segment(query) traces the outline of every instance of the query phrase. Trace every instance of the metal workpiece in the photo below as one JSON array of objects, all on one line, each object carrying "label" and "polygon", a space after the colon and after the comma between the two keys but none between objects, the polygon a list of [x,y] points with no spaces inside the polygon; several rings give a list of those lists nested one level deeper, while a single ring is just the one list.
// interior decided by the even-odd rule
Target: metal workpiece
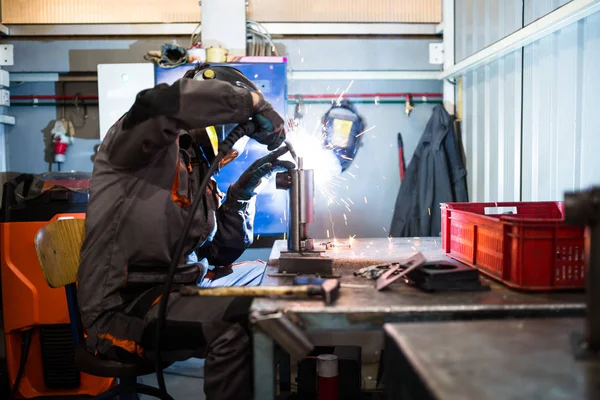
[{"label": "metal workpiece", "polygon": [[600,363],[578,362],[573,356],[569,340],[572,331],[584,328],[583,318],[549,318],[541,319],[466,321],[420,324],[385,324],[384,329],[386,336],[384,370],[384,384],[388,398],[407,400],[482,400],[487,399],[502,400],[525,399],[562,400],[564,399],[593,400],[600,398]]},{"label": "metal workpiece", "polygon": [[306,248],[304,251],[296,252],[282,251],[278,262],[278,269],[280,272],[304,274],[332,275],[332,268],[333,264],[331,259],[326,257],[321,256],[321,253],[314,251],[309,251]]},{"label": "metal workpiece", "polygon": [[291,185],[289,189],[289,196],[290,218],[289,227],[288,250],[295,252],[300,252],[301,248],[300,247],[301,238],[300,233],[300,198],[299,175],[297,169],[290,172],[291,178]]},{"label": "metal workpiece", "polygon": [[[314,218],[314,171],[312,170],[297,170],[298,176],[300,205],[300,223],[307,224],[313,222]],[[303,237],[308,237],[308,230],[306,227],[306,235]]]},{"label": "metal workpiece", "polygon": [[276,188],[282,190],[288,190],[289,198],[289,230],[287,244],[287,250],[283,250],[279,262],[279,268],[281,272],[313,273],[331,275],[332,271],[332,261],[322,256],[314,241],[310,236],[309,224],[313,222],[315,209],[314,204],[315,189],[314,184],[314,171],[303,169],[303,157],[296,157],[297,169],[276,175]]},{"label": "metal workpiece", "polygon": [[586,301],[587,305],[585,331],[583,336],[574,343],[576,356],[584,358],[592,356],[596,358],[600,357],[600,188],[593,188],[586,191],[565,194],[564,206],[566,223],[587,227],[588,229],[585,240],[586,270]]},{"label": "metal workpiece", "polygon": [[282,312],[266,313],[253,312],[250,316],[251,323],[264,334],[276,342],[292,356],[301,359],[307,356],[314,348],[314,347],[307,335],[297,324],[293,322]]}]

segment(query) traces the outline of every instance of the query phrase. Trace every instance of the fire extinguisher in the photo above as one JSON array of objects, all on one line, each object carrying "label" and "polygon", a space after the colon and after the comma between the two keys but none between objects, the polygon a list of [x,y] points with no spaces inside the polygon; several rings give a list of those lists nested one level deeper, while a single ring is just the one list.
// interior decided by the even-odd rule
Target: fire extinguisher
[{"label": "fire extinguisher", "polygon": [[66,160],[66,153],[69,146],[73,143],[74,129],[72,122],[64,119],[56,121],[51,133],[52,133],[52,142],[54,153],[54,160],[58,165],[58,170],[61,171],[61,166]]}]

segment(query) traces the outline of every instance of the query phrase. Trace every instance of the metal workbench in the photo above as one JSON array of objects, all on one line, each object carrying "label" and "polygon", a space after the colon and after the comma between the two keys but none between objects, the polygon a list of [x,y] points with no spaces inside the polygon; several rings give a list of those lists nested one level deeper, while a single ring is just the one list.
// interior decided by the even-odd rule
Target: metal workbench
[{"label": "metal workbench", "polygon": [[[379,239],[356,239],[352,241],[352,248],[328,250],[325,254],[333,259],[334,275],[340,276],[342,286],[340,296],[335,304],[327,306],[320,300],[255,299],[250,310],[267,314],[281,311],[301,322],[306,332],[362,330],[381,330],[384,323],[395,322],[441,321],[494,318],[560,317],[581,317],[585,313],[584,296],[583,292],[539,293],[535,294],[518,292],[482,277],[482,281],[490,284],[492,290],[479,292],[427,293],[402,283],[396,283],[386,290],[379,292],[374,288],[375,282],[364,278],[353,276],[353,272],[363,267],[384,262],[398,262],[419,251],[430,261],[447,259],[441,250],[440,238],[383,238]],[[255,383],[255,399],[274,399],[275,387],[275,365],[273,357],[274,343],[263,333],[256,331],[254,337]],[[272,277],[268,274],[278,273],[278,262],[280,251],[286,248],[286,241],[276,241],[261,285],[270,286],[290,284],[292,278]]]},{"label": "metal workbench", "polygon": [[561,318],[545,319],[467,321],[425,324],[386,324],[384,328],[386,336],[384,379],[388,398],[403,400],[506,400],[527,399],[560,400],[584,400],[600,399],[600,361],[579,361],[574,358],[570,336],[575,332],[582,332],[584,326],[583,319]]}]

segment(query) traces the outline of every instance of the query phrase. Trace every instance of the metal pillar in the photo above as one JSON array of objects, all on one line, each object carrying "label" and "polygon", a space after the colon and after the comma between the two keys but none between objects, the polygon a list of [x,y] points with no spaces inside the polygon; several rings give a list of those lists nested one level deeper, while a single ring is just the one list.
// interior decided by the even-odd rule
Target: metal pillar
[{"label": "metal pillar", "polygon": [[[445,71],[455,65],[455,28],[454,30],[455,15],[454,11],[455,5],[455,0],[443,0],[442,4],[443,28],[444,63],[443,66]],[[456,86],[444,79],[443,82],[443,99],[444,105],[449,114],[455,114],[455,106],[456,102],[455,98]],[[457,117],[462,118],[462,114]]]},{"label": "metal pillar", "polygon": [[587,284],[586,293],[587,300],[586,319],[586,328],[580,350],[587,354],[596,356],[600,355],[600,188],[593,188],[587,191],[565,194],[565,223],[588,227],[585,246],[585,253],[587,260],[586,280]]}]

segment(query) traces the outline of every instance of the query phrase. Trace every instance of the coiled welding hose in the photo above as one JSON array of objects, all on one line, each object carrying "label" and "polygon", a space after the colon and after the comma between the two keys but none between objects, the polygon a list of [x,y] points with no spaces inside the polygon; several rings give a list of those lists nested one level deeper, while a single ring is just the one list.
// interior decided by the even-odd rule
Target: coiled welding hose
[{"label": "coiled welding hose", "polygon": [[175,274],[180,260],[183,255],[185,243],[191,227],[194,217],[203,198],[202,194],[205,193],[206,189],[211,178],[217,170],[220,162],[225,155],[230,151],[235,143],[241,138],[246,135],[251,135],[255,130],[255,126],[253,120],[235,127],[219,146],[218,154],[210,166],[199,187],[198,194],[192,203],[180,237],[176,245],[169,268],[168,275],[162,296],[159,303],[159,309],[158,313],[154,347],[155,351],[155,367],[158,384],[161,391],[167,394],[166,386],[163,373],[162,348],[162,336],[166,320],[166,312]]}]

